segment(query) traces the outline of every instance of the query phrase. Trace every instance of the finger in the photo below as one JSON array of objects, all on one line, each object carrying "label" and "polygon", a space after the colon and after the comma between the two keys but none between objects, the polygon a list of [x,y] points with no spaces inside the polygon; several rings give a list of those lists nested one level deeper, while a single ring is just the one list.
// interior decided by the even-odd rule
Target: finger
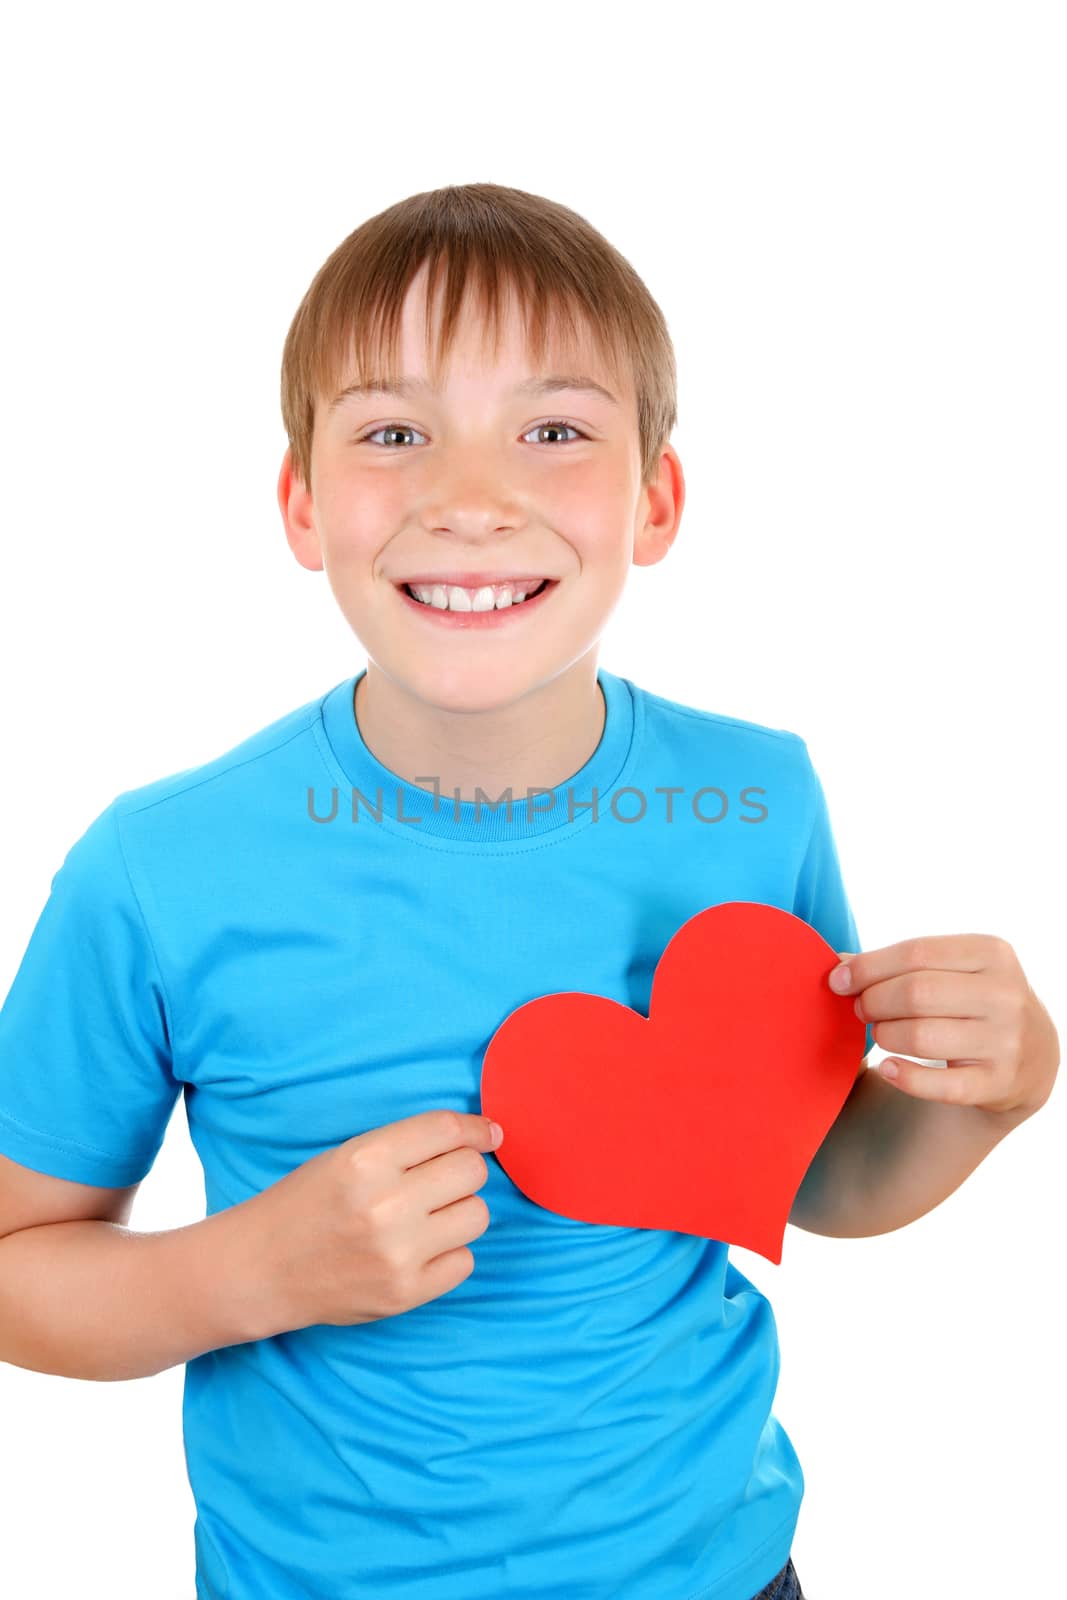
[{"label": "finger", "polygon": [[874,983],[915,971],[934,969],[979,972],[1001,964],[1004,940],[976,933],[915,938],[869,951],[854,954],[842,953],[849,976],[849,983],[844,986],[838,966],[833,969],[831,987],[838,993],[859,993]]},{"label": "finger", "polygon": [[978,1106],[990,1103],[991,1068],[985,1064],[947,1066],[946,1062],[939,1065],[919,1063],[896,1056],[887,1056],[873,1068],[896,1087],[915,1098],[951,1104]]},{"label": "finger", "polygon": [[922,970],[910,972],[872,984],[856,997],[854,1008],[857,1016],[866,1021],[927,1017],[958,1018],[987,1018],[993,1014],[997,991],[992,990],[989,978],[981,974],[936,970]]},{"label": "finger", "polygon": [[981,1021],[929,1017],[925,1018],[904,1018],[878,1022],[872,1025],[872,1035],[879,1048],[889,1053],[900,1052],[927,1060],[987,1060],[991,1053],[991,1036],[987,1025]]}]

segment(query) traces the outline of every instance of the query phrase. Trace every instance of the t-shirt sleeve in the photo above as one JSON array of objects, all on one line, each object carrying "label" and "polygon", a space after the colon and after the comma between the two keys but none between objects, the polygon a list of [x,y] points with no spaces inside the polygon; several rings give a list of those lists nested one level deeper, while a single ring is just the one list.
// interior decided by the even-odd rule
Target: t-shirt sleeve
[{"label": "t-shirt sleeve", "polygon": [[38,1172],[91,1185],[125,1187],[142,1181],[157,1155],[181,1085],[172,1072],[170,1011],[153,944],[128,872],[119,831],[120,821],[112,801],[69,850],[56,874],[0,1013],[0,1153]]},{"label": "t-shirt sleeve", "polygon": [[[862,946],[845,888],[825,795],[821,781],[812,763],[806,744],[802,740],[809,790],[809,828],[806,847],[797,880],[792,912],[813,926],[836,951],[861,952]],[[871,1025],[867,1024],[864,1055],[870,1052],[874,1043]]]}]

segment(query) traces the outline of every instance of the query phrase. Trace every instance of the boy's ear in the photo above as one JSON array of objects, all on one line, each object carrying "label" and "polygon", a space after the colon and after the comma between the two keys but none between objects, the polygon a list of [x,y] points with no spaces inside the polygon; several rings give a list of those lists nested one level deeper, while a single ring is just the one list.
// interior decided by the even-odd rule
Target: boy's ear
[{"label": "boy's ear", "polygon": [[309,490],[292,471],[291,449],[287,448],[284,456],[277,487],[277,496],[288,543],[298,562],[309,571],[324,571],[324,562],[317,530],[314,523],[312,497]]},{"label": "boy's ear", "polygon": [[654,565],[663,559],[671,547],[677,534],[685,501],[685,483],[680,459],[672,446],[667,445],[661,454],[656,481],[643,491],[640,504],[646,507],[644,521],[636,529],[634,544],[633,563],[640,566]]}]

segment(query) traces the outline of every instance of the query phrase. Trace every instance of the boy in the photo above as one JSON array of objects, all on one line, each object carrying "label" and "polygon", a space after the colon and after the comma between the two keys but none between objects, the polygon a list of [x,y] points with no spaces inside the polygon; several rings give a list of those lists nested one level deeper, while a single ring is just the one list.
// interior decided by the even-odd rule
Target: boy
[{"label": "boy", "polygon": [[[860,954],[821,786],[800,736],[666,701],[596,666],[600,639],[632,566],[661,562],[677,533],[685,495],[680,460],[667,441],[675,421],[673,353],[663,316],[630,266],[573,211],[511,188],[480,183],[414,196],[364,223],[323,264],[296,314],[283,351],[282,406],[289,442],[277,490],[287,538],[300,565],[322,571],[368,658],[366,669],[210,762],[119,795],[67,853],[0,1017],[0,1358],[36,1370],[99,1380],[143,1376],[186,1362],[184,1422],[201,1600],[495,1599],[794,1600],[801,1592],[789,1555],[804,1485],[795,1450],[771,1411],[780,1361],[770,1303],[729,1263],[727,1245],[680,1233],[586,1225],[537,1207],[489,1160],[500,1139],[478,1112],[481,1056],[507,1014],[537,995],[581,988],[647,1013],[654,964],[681,923],[711,903],[754,899],[798,914],[847,957],[869,1045],[975,1060],[947,1074],[903,1064],[898,1091],[864,1070],[796,1196],[791,1221],[820,1234],[856,1237],[900,1226],[944,1199],[1004,1134],[1047,1100],[1059,1057],[1055,1030],[1003,942],[970,935]],[[205,1174],[208,1216],[172,1233],[137,1235],[124,1227],[180,1092]],[[755,790],[765,812],[756,827],[741,790]]]}]

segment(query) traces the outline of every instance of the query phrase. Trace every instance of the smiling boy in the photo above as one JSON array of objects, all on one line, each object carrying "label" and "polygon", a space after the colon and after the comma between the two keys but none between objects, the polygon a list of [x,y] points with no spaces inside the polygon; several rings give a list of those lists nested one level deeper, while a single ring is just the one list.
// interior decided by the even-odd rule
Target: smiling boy
[{"label": "smiling boy", "polygon": [[[459,303],[448,374],[429,371],[424,343],[428,265],[421,266],[402,300],[399,342],[385,391],[330,375],[328,398],[318,401],[308,464],[294,473],[293,456],[305,441],[287,451],[278,487],[290,545],[301,565],[326,572],[337,603],[369,656],[354,705],[364,740],[383,766],[416,783],[429,762],[443,792],[554,787],[578,771],[601,740],[606,706],[597,684],[597,645],[624,589],[631,566],[662,561],[676,534],[685,497],[681,463],[670,443],[662,443],[648,483],[633,375],[623,361],[612,366],[581,324],[572,339],[549,323],[544,347],[533,359],[514,295],[509,292],[494,360],[490,324],[474,294]],[[376,352],[354,357],[354,369],[384,383]],[[546,579],[548,592],[515,604],[505,585],[530,595]],[[430,605],[409,596],[410,584],[431,589]]]},{"label": "smiling boy", "polygon": [[[537,1206],[474,1148],[481,1062],[489,1039],[512,1010],[541,994],[583,989],[646,1013],[655,965],[676,929],[706,905],[755,900],[799,915],[846,957],[869,1046],[936,1048],[950,1072],[902,1063],[897,1088],[864,1069],[793,1202],[795,1225],[849,1238],[898,1228],[937,1204],[1050,1093],[1059,1057],[1055,1030],[1004,941],[974,934],[921,940],[860,954],[822,788],[801,736],[661,698],[596,665],[600,641],[634,566],[661,563],[679,530],[685,484],[674,448],[674,359],[663,316],[632,268],[575,212],[515,189],[477,184],[413,196],[366,222],[321,267],[295,317],[283,351],[282,406],[289,442],[277,489],[286,535],[300,565],[324,573],[368,665],[213,761],[119,795],[67,852],[0,1016],[0,1358],[37,1370],[94,1379],[134,1378],[186,1362],[184,1422],[201,1600],[572,1597],[588,1600],[800,1600],[790,1552],[805,1484],[795,1450],[772,1410],[780,1359],[770,1302],[730,1263],[727,1244],[681,1233],[582,1224]],[[189,1227],[150,1236],[123,1227],[181,1092],[205,1178],[208,1216]]]}]

